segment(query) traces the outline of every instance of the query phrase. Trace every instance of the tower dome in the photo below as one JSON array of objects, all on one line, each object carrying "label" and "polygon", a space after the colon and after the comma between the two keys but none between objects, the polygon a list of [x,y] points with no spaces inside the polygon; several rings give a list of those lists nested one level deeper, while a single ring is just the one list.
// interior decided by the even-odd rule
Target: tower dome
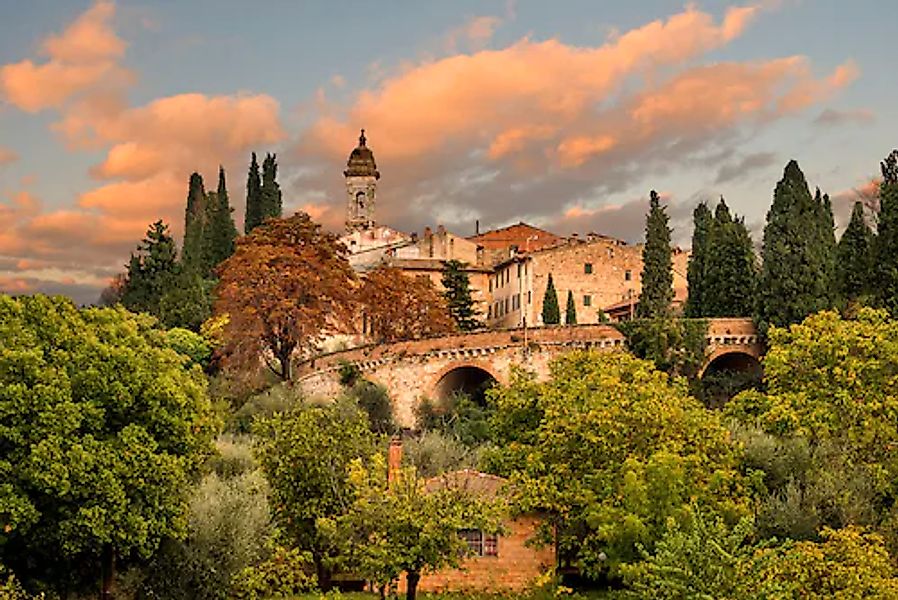
[{"label": "tower dome", "polygon": [[344,177],[353,177],[358,176],[379,178],[380,174],[377,170],[373,152],[366,144],[365,130],[362,128],[359,140],[359,144],[351,153],[347,162],[347,168],[344,172]]}]

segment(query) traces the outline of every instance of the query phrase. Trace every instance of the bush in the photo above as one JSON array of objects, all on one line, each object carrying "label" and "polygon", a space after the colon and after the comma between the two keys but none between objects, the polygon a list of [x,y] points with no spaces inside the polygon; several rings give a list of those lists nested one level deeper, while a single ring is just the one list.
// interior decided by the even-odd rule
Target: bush
[{"label": "bush", "polygon": [[214,473],[207,475],[191,493],[188,521],[188,537],[183,543],[169,541],[152,564],[144,584],[144,594],[148,597],[168,600],[209,599],[223,599],[228,597],[230,582],[236,574],[264,559],[266,546],[272,535],[267,496],[267,485],[259,470],[224,480]]},{"label": "bush", "polygon": [[170,347],[183,356],[189,359],[191,364],[196,364],[205,370],[208,366],[212,355],[212,348],[209,342],[200,335],[186,329],[176,327],[168,330],[166,333],[166,341]]},{"label": "bush", "polygon": [[270,417],[287,411],[301,404],[304,398],[298,391],[287,384],[281,384],[269,388],[252,396],[238,409],[234,415],[230,430],[240,433],[250,433],[254,420]]},{"label": "bush", "polygon": [[414,466],[418,475],[424,478],[429,478],[446,472],[477,467],[482,451],[465,446],[454,437],[447,436],[439,431],[426,431],[417,437],[405,440],[403,456],[405,463],[410,466]]},{"label": "bush", "polygon": [[220,477],[226,479],[245,474],[253,471],[259,467],[252,451],[251,436],[243,435],[223,434],[214,442],[218,453],[209,459],[208,465],[209,469]]},{"label": "bush", "polygon": [[490,439],[490,418],[493,411],[490,406],[484,406],[475,402],[467,395],[462,392],[456,392],[451,395],[441,404],[436,404],[425,397],[415,409],[416,420],[418,429],[422,431],[436,431],[453,438],[470,448],[482,444]]},{"label": "bush", "polygon": [[392,404],[387,390],[382,386],[363,379],[358,379],[346,393],[347,397],[356,403],[367,415],[372,432],[386,434],[394,433],[397,429],[393,416]]},{"label": "bush", "polygon": [[296,550],[278,546],[267,560],[255,566],[245,568],[235,575],[232,581],[232,598],[239,600],[262,600],[274,598],[288,598],[314,590],[317,585],[315,575],[311,573],[311,555]]}]

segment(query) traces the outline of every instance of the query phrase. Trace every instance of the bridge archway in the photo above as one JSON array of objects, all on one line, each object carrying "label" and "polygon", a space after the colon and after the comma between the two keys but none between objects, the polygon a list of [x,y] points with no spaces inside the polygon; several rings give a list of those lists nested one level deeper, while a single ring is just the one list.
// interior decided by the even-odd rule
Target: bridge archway
[{"label": "bridge archway", "polygon": [[710,407],[715,408],[721,406],[738,393],[747,389],[756,388],[760,385],[763,374],[763,369],[757,357],[750,353],[742,351],[731,351],[717,354],[706,366],[701,375],[703,401]]},{"label": "bridge archway", "polygon": [[489,368],[475,364],[455,364],[444,369],[434,384],[432,398],[438,403],[442,403],[454,393],[459,392],[466,394],[476,403],[484,405],[486,389],[499,382],[498,378]]}]

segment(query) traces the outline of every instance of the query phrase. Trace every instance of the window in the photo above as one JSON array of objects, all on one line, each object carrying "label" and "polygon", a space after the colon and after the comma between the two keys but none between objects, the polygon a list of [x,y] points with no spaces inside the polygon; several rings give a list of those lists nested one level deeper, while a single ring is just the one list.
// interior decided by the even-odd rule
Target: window
[{"label": "window", "polygon": [[592,274],[593,272],[593,267],[592,263],[585,263],[584,266],[584,273],[587,274]]},{"label": "window", "polygon": [[488,319],[490,319],[492,318],[493,308],[491,304],[488,308]]},{"label": "window", "polygon": [[507,296],[504,300],[504,312],[506,315],[509,311],[509,299]]},{"label": "window", "polygon": [[632,277],[632,275],[631,270],[626,270],[625,273],[625,281],[631,281]]},{"label": "window", "polygon": [[476,529],[464,529],[459,532],[459,536],[466,542],[472,555],[477,556],[498,556],[498,536],[494,534],[485,534],[482,530]]},{"label": "window", "polygon": [[527,303],[528,305],[531,304],[531,291],[528,291],[527,294]]},{"label": "window", "polygon": [[586,307],[590,307],[591,305],[591,295],[584,295],[583,298],[583,306]]},{"label": "window", "polygon": [[517,267],[517,278],[520,279],[521,277],[522,272],[522,268],[521,264],[518,264]]}]

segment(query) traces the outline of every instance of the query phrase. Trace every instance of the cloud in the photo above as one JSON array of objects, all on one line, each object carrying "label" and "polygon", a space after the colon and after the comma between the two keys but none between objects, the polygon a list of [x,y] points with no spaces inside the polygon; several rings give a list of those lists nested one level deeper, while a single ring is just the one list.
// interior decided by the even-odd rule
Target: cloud
[{"label": "cloud", "polygon": [[19,155],[12,150],[6,147],[0,146],[0,167],[14,162],[19,159]]},{"label": "cloud", "polygon": [[825,108],[813,121],[814,124],[826,127],[830,127],[842,125],[867,125],[873,123],[875,119],[873,112],[868,109],[840,110],[829,108]]},{"label": "cloud", "polygon": [[447,51],[456,52],[462,44],[471,50],[479,50],[485,47],[491,40],[497,28],[504,22],[503,18],[496,16],[476,16],[469,19],[461,26],[451,30],[445,36],[444,46]]},{"label": "cloud", "polygon": [[115,6],[112,2],[98,1],[94,6],[80,16],[60,34],[48,37],[42,44],[42,53],[50,57],[46,62],[38,63],[28,59],[0,67],[0,94],[6,101],[24,111],[35,112],[50,108],[60,108],[72,99],[101,87],[108,91],[121,89],[133,82],[133,75],[117,63],[125,51],[125,44],[113,31],[111,22],[115,13]]},{"label": "cloud", "polygon": [[744,178],[750,175],[752,172],[766,168],[776,164],[777,160],[776,154],[771,152],[759,152],[745,155],[736,161],[722,165],[718,171],[715,181],[717,185]]},{"label": "cloud", "polygon": [[[141,106],[129,106],[124,92],[134,77],[120,65],[126,46],[111,27],[116,8],[111,2],[99,1],[60,33],[44,40],[40,47],[49,60],[39,65],[29,59],[0,68],[0,91],[10,103],[27,112],[54,108],[61,118],[50,126],[73,151],[99,152],[104,158],[89,171],[97,186],[78,195],[73,204],[49,210],[26,192],[19,192],[0,204],[0,255],[20,261],[43,261],[47,267],[32,276],[33,281],[61,278],[61,273],[75,273],[73,284],[93,286],[115,274],[152,221],[162,219],[169,223],[176,238],[180,237],[188,179],[193,170],[215,177],[219,164],[230,171],[229,189],[233,206],[241,206],[243,173],[251,150],[269,147],[285,137],[277,101],[264,94],[240,93],[228,95],[180,94],[154,99]],[[84,275],[85,265],[93,269],[91,277]],[[216,186],[213,178],[206,188]]]},{"label": "cloud", "polygon": [[[718,175],[721,182],[740,170],[758,169],[768,156],[758,155],[733,160],[739,143],[759,129],[825,101],[857,76],[857,67],[848,61],[827,74],[817,75],[806,57],[790,56],[757,61],[701,63],[702,57],[736,39],[761,12],[760,4],[729,9],[719,21],[690,5],[681,12],[613,36],[599,46],[572,46],[557,40],[521,39],[507,47],[426,60],[403,68],[358,93],[345,105],[329,103],[295,145],[295,160],[317,167],[316,174],[290,187],[288,193],[332,199],[335,212],[342,210],[339,168],[361,127],[365,127],[382,175],[378,220],[411,231],[439,221],[464,233],[478,218],[483,226],[496,226],[522,219],[542,223],[554,222],[559,206],[598,210],[612,197],[640,195],[671,171],[727,163]],[[641,225],[621,237],[640,235]]]}]

